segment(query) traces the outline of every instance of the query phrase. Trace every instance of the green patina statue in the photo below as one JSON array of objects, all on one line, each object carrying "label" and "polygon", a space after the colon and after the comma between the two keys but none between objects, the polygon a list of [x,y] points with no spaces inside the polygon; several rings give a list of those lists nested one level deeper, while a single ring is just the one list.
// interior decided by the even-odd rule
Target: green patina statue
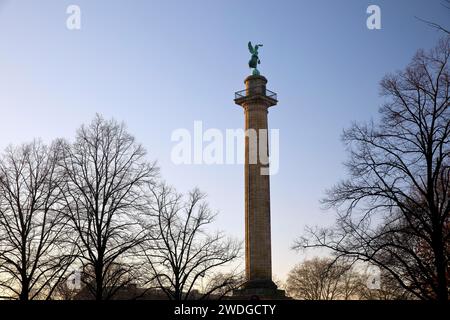
[{"label": "green patina statue", "polygon": [[260,75],[260,73],[258,69],[257,70],[257,65],[261,62],[258,56],[258,48],[263,46],[262,44],[258,44],[253,47],[251,41],[248,42],[248,47],[251,54],[252,54],[251,58],[249,62],[249,67],[254,69],[252,73],[254,75]]}]

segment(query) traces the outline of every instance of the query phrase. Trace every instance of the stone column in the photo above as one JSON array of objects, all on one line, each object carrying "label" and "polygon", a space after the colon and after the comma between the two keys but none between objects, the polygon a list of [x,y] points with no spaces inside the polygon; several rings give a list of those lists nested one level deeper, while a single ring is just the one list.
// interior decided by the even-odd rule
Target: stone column
[{"label": "stone column", "polygon": [[[272,280],[271,241],[270,206],[270,184],[268,170],[268,142],[267,138],[268,122],[268,108],[277,104],[276,94],[267,94],[266,85],[268,79],[259,75],[252,75],[245,79],[246,91],[236,93],[235,103],[244,108],[246,136],[245,141],[245,233],[246,284],[240,294],[270,295],[278,290]],[[264,148],[260,150],[260,140]],[[257,141],[254,140],[256,134]]]}]

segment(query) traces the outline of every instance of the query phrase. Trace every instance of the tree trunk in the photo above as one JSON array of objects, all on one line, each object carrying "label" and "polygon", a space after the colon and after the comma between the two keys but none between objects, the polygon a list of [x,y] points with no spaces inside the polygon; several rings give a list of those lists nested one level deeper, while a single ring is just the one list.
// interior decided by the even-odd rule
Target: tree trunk
[{"label": "tree trunk", "polygon": [[442,230],[437,230],[438,235],[435,238],[435,242],[433,246],[434,248],[435,261],[437,277],[437,300],[442,301],[448,301],[448,289],[447,268],[447,264],[445,260],[444,245],[443,243]]},{"label": "tree trunk", "polygon": [[29,282],[27,278],[26,277],[22,277],[22,281],[21,281],[22,286],[21,291],[19,297],[20,300],[23,301],[28,301],[29,299]]},{"label": "tree trunk", "polygon": [[103,269],[101,264],[100,264],[95,267],[95,280],[96,284],[95,293],[95,300],[100,301],[98,300],[103,300]]}]

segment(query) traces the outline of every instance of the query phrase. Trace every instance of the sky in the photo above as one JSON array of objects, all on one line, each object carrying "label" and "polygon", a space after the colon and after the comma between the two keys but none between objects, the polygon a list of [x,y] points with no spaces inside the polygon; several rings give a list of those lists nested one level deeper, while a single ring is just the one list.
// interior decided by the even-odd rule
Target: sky
[{"label": "sky", "polygon": [[[0,149],[37,138],[49,142],[58,137],[73,138],[78,127],[90,121],[96,113],[125,122],[129,130],[147,150],[149,160],[157,160],[163,178],[183,193],[195,187],[207,192],[210,206],[219,212],[215,227],[238,239],[244,240],[244,182],[242,165],[175,165],[171,159],[171,151],[175,144],[170,138],[175,129],[185,128],[192,133],[195,121],[202,121],[204,129],[215,128],[221,130],[242,128],[244,124],[243,110],[233,103],[235,91],[244,89],[243,79],[249,75],[247,42],[262,43],[260,72],[268,79],[268,88],[278,93],[278,105],[269,110],[269,127],[280,132],[279,172],[271,178],[272,254],[274,276],[282,280],[295,264],[317,253],[291,251],[294,240],[303,234],[305,226],[327,226],[334,222],[334,213],[319,206],[325,190],[346,176],[343,164],[347,156],[340,139],[342,131],[354,121],[376,119],[383,100],[379,95],[379,82],[385,74],[403,69],[419,48],[432,48],[442,35],[414,17],[428,19],[445,25],[449,14],[437,0],[421,1],[341,0],[256,1],[218,0],[214,1],[92,0],[0,0]],[[69,30],[66,26],[68,5],[78,5],[81,10],[81,30]],[[368,6],[374,4],[381,8],[381,30],[369,30],[366,25]]]}]

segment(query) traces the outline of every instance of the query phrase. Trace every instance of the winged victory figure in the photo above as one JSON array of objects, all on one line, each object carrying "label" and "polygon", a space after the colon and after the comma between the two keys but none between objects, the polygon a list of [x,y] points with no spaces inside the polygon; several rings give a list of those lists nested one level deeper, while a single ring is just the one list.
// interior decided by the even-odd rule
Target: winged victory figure
[{"label": "winged victory figure", "polygon": [[248,48],[250,53],[252,54],[249,63],[249,67],[254,69],[252,73],[254,75],[259,75],[260,73],[258,69],[257,70],[257,65],[261,62],[258,55],[258,48],[263,46],[262,44],[258,44],[253,47],[251,41],[249,41],[248,44]]}]

